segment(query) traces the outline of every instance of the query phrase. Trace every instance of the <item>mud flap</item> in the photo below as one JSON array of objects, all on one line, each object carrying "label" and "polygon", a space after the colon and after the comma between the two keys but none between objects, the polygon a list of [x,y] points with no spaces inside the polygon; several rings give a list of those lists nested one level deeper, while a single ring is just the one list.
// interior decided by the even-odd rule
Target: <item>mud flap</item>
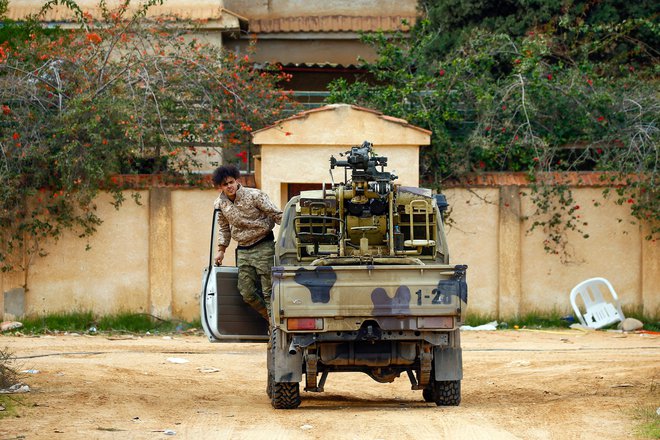
[{"label": "mud flap", "polygon": [[462,348],[442,347],[434,347],[434,363],[435,381],[451,381],[462,380],[463,375],[462,366]]},{"label": "mud flap", "polygon": [[272,350],[273,358],[274,382],[300,382],[302,379],[302,352],[297,349],[294,355],[290,353],[285,333],[277,329],[273,329],[278,337],[274,339]]}]

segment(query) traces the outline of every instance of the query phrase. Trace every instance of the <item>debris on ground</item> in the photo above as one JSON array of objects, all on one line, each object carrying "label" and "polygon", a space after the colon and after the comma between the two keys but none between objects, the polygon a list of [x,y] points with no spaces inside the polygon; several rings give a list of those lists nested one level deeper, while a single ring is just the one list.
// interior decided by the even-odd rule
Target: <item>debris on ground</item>
[{"label": "debris on ground", "polygon": [[13,394],[26,393],[30,392],[30,387],[27,385],[20,383],[18,383],[13,385],[8,388],[2,389],[0,389],[0,394]]},{"label": "debris on ground", "polygon": [[619,324],[618,328],[626,332],[634,331],[642,329],[644,324],[639,320],[634,318],[626,318]]},{"label": "debris on ground", "polygon": [[497,330],[498,326],[498,322],[497,321],[493,321],[486,324],[475,326],[464,325],[460,327],[460,330],[473,331],[482,331]]},{"label": "debris on ground", "polygon": [[23,327],[23,323],[16,321],[3,321],[0,325],[0,332],[3,332],[17,329]]},{"label": "debris on ground", "polygon": [[512,361],[507,365],[510,367],[523,367],[530,366],[531,364],[531,362],[526,360],[514,360],[516,361]]},{"label": "debris on ground", "polygon": [[183,358],[171,357],[166,359],[168,360],[166,361],[177,364],[182,364],[187,363],[190,361],[188,360]]}]

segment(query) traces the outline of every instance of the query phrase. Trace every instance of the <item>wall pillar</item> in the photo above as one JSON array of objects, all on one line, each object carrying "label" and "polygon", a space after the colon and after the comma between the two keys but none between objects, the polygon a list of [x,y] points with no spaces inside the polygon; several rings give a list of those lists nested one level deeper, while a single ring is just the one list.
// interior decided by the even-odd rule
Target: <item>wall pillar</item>
[{"label": "wall pillar", "polygon": [[19,264],[25,267],[27,263],[25,253],[21,248],[21,260],[14,262],[14,270],[6,272],[0,272],[0,321],[5,320],[15,320],[23,317],[28,309],[28,300],[26,287],[28,272],[24,269],[18,268]]},{"label": "wall pillar", "polygon": [[173,244],[172,231],[172,212],[171,189],[155,187],[150,189],[149,198],[149,290],[148,306],[150,314],[163,319],[170,319],[172,315],[173,287],[173,272],[172,249]]},{"label": "wall pillar", "polygon": [[648,240],[643,237],[650,235],[650,226],[647,224],[643,224],[641,238],[641,265],[640,270],[641,274],[641,300],[643,311],[646,316],[660,316],[660,287],[657,280],[660,279],[660,246],[656,240]]},{"label": "wall pillar", "polygon": [[521,303],[521,247],[522,247],[520,230],[521,224],[521,209],[520,188],[516,186],[504,186],[500,188],[498,244],[499,249],[498,274],[498,318],[502,319],[519,315]]}]

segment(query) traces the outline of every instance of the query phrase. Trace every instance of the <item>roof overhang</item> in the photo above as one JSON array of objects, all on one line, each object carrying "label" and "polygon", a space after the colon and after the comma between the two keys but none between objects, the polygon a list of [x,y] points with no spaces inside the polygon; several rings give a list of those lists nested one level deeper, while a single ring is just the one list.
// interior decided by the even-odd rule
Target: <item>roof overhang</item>
[{"label": "roof overhang", "polygon": [[[183,0],[169,0],[160,5],[155,5],[149,8],[146,15],[146,19],[164,19],[170,23],[183,22],[194,22],[196,28],[208,30],[235,31],[247,28],[248,19],[223,8],[223,1],[190,2]],[[18,21],[25,20],[31,17],[41,22],[66,28],[74,28],[79,27],[75,12],[64,5],[54,5],[40,15],[43,5],[43,1],[39,0],[10,1],[7,12],[7,18]],[[76,0],[81,10],[95,18],[101,18],[101,11],[98,0]],[[138,11],[143,4],[139,2],[130,2],[128,12],[129,16]],[[106,3],[109,10],[116,10],[120,5],[122,0],[107,0]]]}]

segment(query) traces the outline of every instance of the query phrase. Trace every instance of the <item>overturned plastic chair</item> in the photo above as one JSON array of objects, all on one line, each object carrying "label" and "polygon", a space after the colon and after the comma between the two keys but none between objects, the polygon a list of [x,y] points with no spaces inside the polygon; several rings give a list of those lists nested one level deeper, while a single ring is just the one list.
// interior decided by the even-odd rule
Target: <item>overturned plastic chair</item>
[{"label": "overturned plastic chair", "polygon": [[[570,294],[570,301],[576,315],[581,324],[590,328],[599,329],[613,324],[622,321],[624,317],[616,292],[609,281],[603,278],[592,278],[581,282],[573,288]],[[579,295],[586,309],[585,313],[582,313],[576,301]],[[608,292],[612,302],[607,302],[603,294]]]}]

